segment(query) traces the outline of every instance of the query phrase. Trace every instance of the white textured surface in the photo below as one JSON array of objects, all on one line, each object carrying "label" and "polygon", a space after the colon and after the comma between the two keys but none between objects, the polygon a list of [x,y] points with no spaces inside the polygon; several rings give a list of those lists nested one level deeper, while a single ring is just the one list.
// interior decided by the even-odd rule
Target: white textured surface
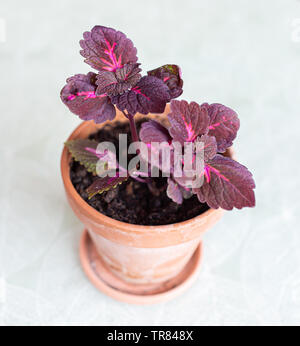
[{"label": "white textured surface", "polygon": [[[92,1],[86,2],[74,0],[40,1],[35,0],[22,1],[10,0],[1,3],[0,64],[1,125],[0,146],[1,168],[0,192],[0,324],[28,325],[63,324],[91,324],[95,325],[124,324],[193,324],[197,325],[242,324],[300,324],[300,237],[298,220],[300,205],[299,157],[300,47],[300,0],[243,0],[177,1],[173,0],[129,1]],[[78,53],[82,32],[91,28],[95,23],[115,27],[128,34],[138,48],[140,60],[145,71],[166,63],[177,63],[182,67],[185,84],[184,99],[223,103],[237,110],[241,119],[241,129],[235,144],[239,160],[253,171],[256,181],[257,208],[227,213],[221,222],[205,236],[205,254],[201,275],[196,283],[190,290],[173,302],[149,307],[131,306],[114,301],[98,292],[85,277],[80,267],[78,255],[78,243],[82,227],[66,203],[60,176],[59,159],[64,140],[79,122],[60,101],[59,92],[67,76],[90,70]]]}]

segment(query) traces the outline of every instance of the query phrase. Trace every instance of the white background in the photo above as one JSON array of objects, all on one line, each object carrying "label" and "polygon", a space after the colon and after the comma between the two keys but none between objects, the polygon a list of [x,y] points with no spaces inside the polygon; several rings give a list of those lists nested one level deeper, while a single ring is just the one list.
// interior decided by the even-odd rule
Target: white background
[{"label": "white background", "polygon": [[[300,324],[300,256],[299,203],[300,49],[300,0],[209,0],[93,1],[63,0],[55,1],[1,1],[0,10],[0,110],[1,114],[0,151],[0,324],[19,325],[71,324],[116,325],[163,325]],[[167,63],[175,63],[181,66],[185,83],[183,99],[200,102],[220,102],[237,110],[241,120],[241,127],[235,145],[239,161],[248,166],[253,173],[257,184],[257,205],[255,209],[228,212],[220,223],[205,235],[204,258],[199,279],[191,289],[174,301],[154,306],[131,306],[114,301],[96,290],[86,278],[81,269],[78,256],[78,245],[82,226],[73,214],[66,201],[60,175],[59,160],[64,141],[80,121],[60,102],[59,93],[66,78],[76,73],[84,73],[91,70],[79,54],[79,42],[83,32],[92,28],[96,24],[110,26],[125,32],[135,42],[142,67],[146,71]]]}]

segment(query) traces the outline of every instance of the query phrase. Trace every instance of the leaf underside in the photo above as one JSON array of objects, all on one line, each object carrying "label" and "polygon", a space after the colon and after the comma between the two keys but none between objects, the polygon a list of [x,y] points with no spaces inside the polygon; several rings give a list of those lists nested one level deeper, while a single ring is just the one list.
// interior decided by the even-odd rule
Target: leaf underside
[{"label": "leaf underside", "polygon": [[74,160],[78,162],[86,168],[88,172],[89,172],[95,175],[97,174],[96,169],[97,163],[99,159],[96,155],[86,149],[86,148],[90,148],[96,150],[99,143],[93,140],[85,139],[75,139],[77,140],[72,140],[65,143],[65,145],[68,149]]},{"label": "leaf underside", "polygon": [[181,71],[179,66],[170,64],[168,64],[160,67],[156,69],[149,71],[148,70],[148,75],[153,76],[154,76],[160,79],[168,86],[171,99],[177,98],[177,97],[181,95],[183,91],[182,88],[183,84],[183,80],[181,78]]},{"label": "leaf underside", "polygon": [[95,180],[93,184],[89,186],[87,190],[86,190],[88,194],[88,198],[90,199],[96,195],[115,188],[119,185],[128,180],[129,176],[121,177],[117,175],[114,177],[110,177],[108,176],[103,178],[99,178]]},{"label": "leaf underside", "polygon": [[167,128],[166,128],[158,122],[154,120],[150,120],[142,124],[141,129],[139,135],[141,139],[144,143],[159,142],[168,142],[172,139],[169,133]]},{"label": "leaf underside", "polygon": [[166,193],[167,191],[167,196],[171,199],[176,203],[178,204],[182,204],[183,201],[183,197],[180,185],[173,180],[172,178],[168,178],[168,185]]}]

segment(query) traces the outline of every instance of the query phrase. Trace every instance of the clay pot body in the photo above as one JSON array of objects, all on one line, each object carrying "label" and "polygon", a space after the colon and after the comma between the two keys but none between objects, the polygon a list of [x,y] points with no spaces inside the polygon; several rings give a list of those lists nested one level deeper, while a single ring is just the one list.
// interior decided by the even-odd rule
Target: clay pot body
[{"label": "clay pot body", "polygon": [[[220,209],[210,209],[198,216],[186,221],[174,224],[159,226],[145,226],[129,224],[115,220],[100,213],[86,203],[76,191],[70,179],[70,171],[69,164],[71,156],[64,147],[61,160],[61,171],[67,197],[71,207],[77,216],[85,226],[99,254],[111,272],[126,283],[140,285],[161,283],[174,277],[183,269],[199,245],[205,231],[212,227],[221,217],[224,211]],[[68,139],[85,138],[103,126],[103,124],[97,125],[91,121],[81,123]],[[128,121],[118,110],[115,121]],[[164,113],[168,114],[168,105]],[[137,118],[143,116],[138,114]]]}]

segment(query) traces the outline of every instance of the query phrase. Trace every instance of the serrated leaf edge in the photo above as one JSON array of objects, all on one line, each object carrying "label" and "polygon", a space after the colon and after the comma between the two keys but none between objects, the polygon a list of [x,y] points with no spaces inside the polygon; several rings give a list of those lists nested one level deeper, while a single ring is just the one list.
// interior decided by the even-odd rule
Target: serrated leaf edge
[{"label": "serrated leaf edge", "polygon": [[[124,182],[128,180],[129,177],[127,177],[127,178],[123,180],[118,182],[114,185],[110,187],[105,188],[101,190],[99,190],[99,191],[92,194],[88,194],[89,195],[88,198],[89,200],[93,198],[94,196],[98,194],[103,194],[101,193],[106,192],[110,190],[114,189],[119,185],[123,184]],[[89,193],[87,192],[88,188],[87,188],[86,192]]]},{"label": "serrated leaf edge", "polygon": [[[81,165],[85,167],[88,172],[93,174],[95,177],[97,174],[92,168],[87,166],[87,165],[83,163],[83,161],[76,159],[72,151],[68,145],[68,143],[75,141],[76,140],[70,140],[65,142],[64,143],[64,144],[68,150],[72,157],[75,161],[80,163]],[[90,140],[92,141],[98,144],[98,142],[94,140]]]}]

